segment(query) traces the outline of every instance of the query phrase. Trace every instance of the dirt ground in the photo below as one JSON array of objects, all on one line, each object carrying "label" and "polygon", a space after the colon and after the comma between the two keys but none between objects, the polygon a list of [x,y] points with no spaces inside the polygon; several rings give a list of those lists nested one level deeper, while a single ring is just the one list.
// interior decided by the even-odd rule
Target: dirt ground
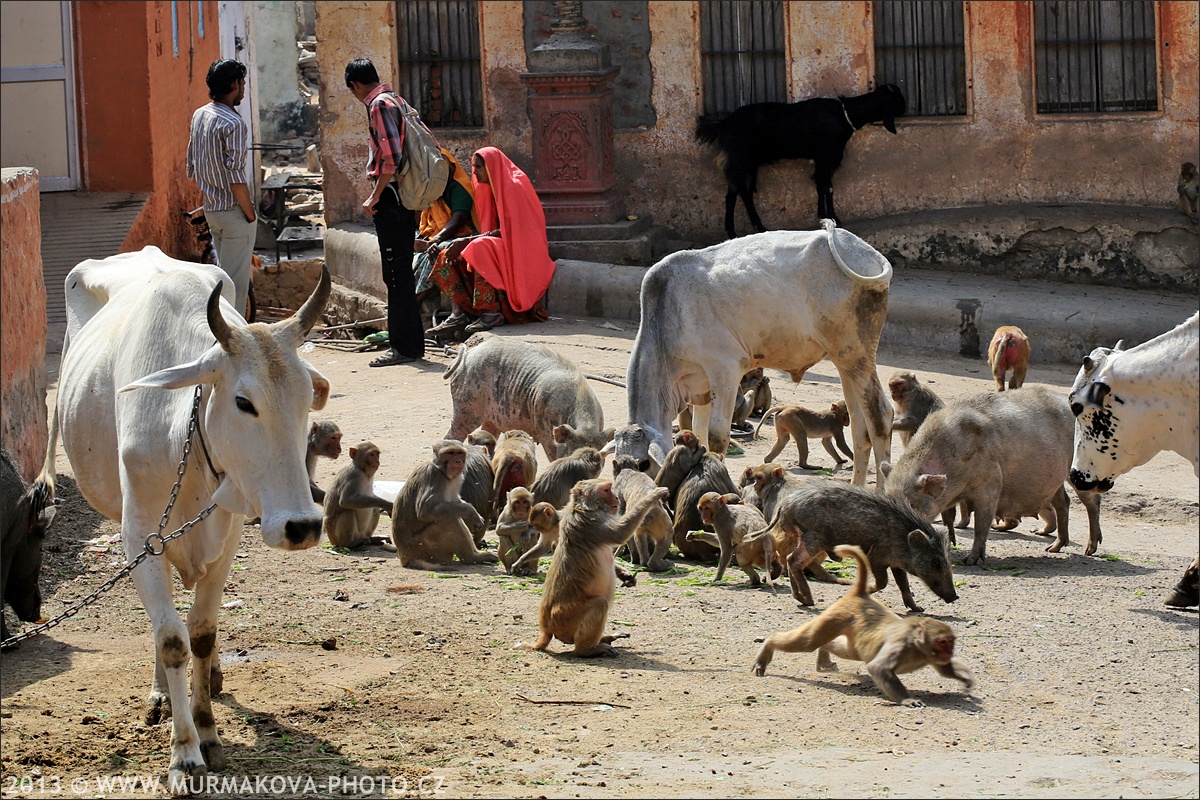
[{"label": "dirt ground", "polygon": [[[1104,541],[1097,557],[1083,556],[1087,517],[1072,496],[1072,544],[1061,554],[1046,554],[1034,519],[1010,533],[991,533],[985,565],[954,567],[960,601],[947,606],[914,578],[917,602],[958,631],[958,652],[979,679],[971,693],[925,669],[904,679],[926,708],[906,710],[885,700],[860,665],[845,661],[833,675],[815,671],[815,656],[780,654],[764,679],[750,676],[756,637],[804,623],[846,591],[844,587],[813,582],[817,609],[801,609],[786,590],[751,589],[738,569],[715,585],[713,566],[680,561],[672,574],[641,573],[636,587],[619,590],[608,622],[613,632],[628,633],[617,659],[575,661],[556,642],[548,654],[511,649],[514,642],[534,640],[541,579],[517,579],[490,565],[440,574],[405,570],[382,548],[346,554],[323,545],[300,553],[271,552],[248,526],[227,588],[219,644],[226,680],[214,707],[233,775],[261,779],[251,794],[295,795],[281,780],[314,777],[308,796],[364,796],[366,781],[344,791],[353,776],[393,779],[386,796],[409,794],[482,797],[657,797],[816,796],[849,797],[1196,797],[1198,793],[1198,630],[1196,610],[1172,610],[1161,603],[1197,547],[1197,481],[1189,464],[1175,454],[1163,454],[1121,480],[1103,502]],[[169,724],[142,724],[154,663],[149,623],[127,580],[66,623],[1,657],[3,796],[147,794],[97,783],[108,776],[163,776],[169,759]],[[420,367],[367,368],[372,355],[318,347],[306,355],[333,383],[333,395],[320,417],[338,421],[348,443],[370,438],[383,448],[382,480],[403,480],[446,430],[451,401],[441,374],[449,358],[437,351]],[[62,450],[57,461],[65,503],[51,532],[43,581],[46,615],[51,617],[97,586],[120,565],[119,526],[102,519],[78,497]],[[623,381],[634,326],[591,319],[556,319],[541,325],[496,330],[556,347],[587,371]],[[988,389],[992,383],[984,361],[908,349],[881,353],[879,375],[911,368],[947,400]],[[777,399],[820,407],[841,396],[835,370],[823,361],[798,385],[769,369]],[[761,461],[773,439],[770,426],[727,464],[734,473]],[[1066,391],[1075,373],[1072,367],[1034,365],[1028,381]],[[624,390],[594,382],[610,424],[624,422]],[[878,596],[892,608],[903,609],[893,584]],[[341,463],[321,462],[320,479],[327,483]],[[970,545],[970,533],[959,533],[958,561]],[[781,459],[800,474],[791,445]],[[176,589],[180,608],[190,605],[189,593]]]}]

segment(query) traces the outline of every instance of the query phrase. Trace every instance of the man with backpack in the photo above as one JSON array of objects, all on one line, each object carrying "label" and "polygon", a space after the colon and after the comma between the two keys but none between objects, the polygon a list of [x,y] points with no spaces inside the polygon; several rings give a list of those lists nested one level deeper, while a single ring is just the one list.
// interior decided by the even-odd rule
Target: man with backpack
[{"label": "man with backpack", "polygon": [[370,149],[367,173],[372,182],[372,193],[362,204],[364,212],[373,219],[380,248],[383,280],[387,288],[389,350],[369,362],[372,367],[411,363],[423,358],[425,349],[424,333],[416,297],[412,263],[416,221],[415,212],[401,204],[397,182],[403,156],[406,131],[402,101],[387,84],[381,84],[376,68],[369,58],[356,58],[345,67],[345,85],[367,107]]}]

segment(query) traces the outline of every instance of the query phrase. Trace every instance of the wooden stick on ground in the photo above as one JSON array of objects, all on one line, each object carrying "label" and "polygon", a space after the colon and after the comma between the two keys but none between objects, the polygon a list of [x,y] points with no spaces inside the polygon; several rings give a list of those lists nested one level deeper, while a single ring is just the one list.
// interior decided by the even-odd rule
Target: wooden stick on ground
[{"label": "wooden stick on ground", "polygon": [[535,704],[585,705],[596,705],[601,704],[619,708],[631,709],[631,706],[605,701],[569,700],[539,699],[532,699],[518,693],[514,693],[517,698]]}]

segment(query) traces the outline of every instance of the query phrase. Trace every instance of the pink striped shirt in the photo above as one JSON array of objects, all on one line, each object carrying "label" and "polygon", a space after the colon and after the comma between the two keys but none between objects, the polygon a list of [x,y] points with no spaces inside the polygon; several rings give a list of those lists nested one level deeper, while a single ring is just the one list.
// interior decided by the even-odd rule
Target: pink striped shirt
[{"label": "pink striped shirt", "polygon": [[404,134],[404,124],[399,104],[389,84],[380,84],[363,101],[367,107],[370,138],[370,153],[367,166],[367,174],[375,179],[382,174],[395,174],[399,172],[403,152]]}]

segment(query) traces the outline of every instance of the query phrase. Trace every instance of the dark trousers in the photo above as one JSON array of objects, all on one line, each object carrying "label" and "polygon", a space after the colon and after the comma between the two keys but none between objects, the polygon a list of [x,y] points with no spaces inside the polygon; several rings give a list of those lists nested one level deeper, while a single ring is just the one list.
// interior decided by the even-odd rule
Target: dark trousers
[{"label": "dark trousers", "polygon": [[424,333],[415,292],[415,282],[412,268],[413,244],[416,231],[416,213],[400,205],[395,188],[389,185],[376,205],[373,218],[381,253],[382,277],[388,291],[387,306],[389,342],[392,348],[405,356],[423,357],[425,349]]}]

